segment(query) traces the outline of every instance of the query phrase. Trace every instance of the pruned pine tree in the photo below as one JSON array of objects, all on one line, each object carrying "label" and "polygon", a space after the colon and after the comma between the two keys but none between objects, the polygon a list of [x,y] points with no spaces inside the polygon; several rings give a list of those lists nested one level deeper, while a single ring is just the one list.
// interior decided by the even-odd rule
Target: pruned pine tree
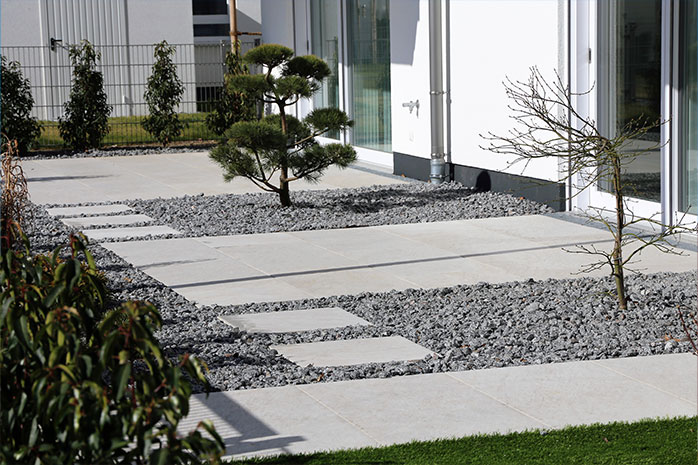
[{"label": "pruned pine tree", "polygon": [[665,225],[656,216],[644,217],[633,214],[627,203],[629,188],[623,183],[625,170],[635,159],[660,148],[662,143],[640,145],[633,142],[645,139],[646,133],[663,125],[663,121],[649,121],[645,118],[634,119],[618,129],[613,137],[604,136],[592,119],[582,116],[574,105],[575,98],[581,94],[571,93],[557,72],[554,82],[547,81],[534,66],[527,81],[514,81],[507,79],[504,85],[510,103],[514,125],[506,135],[487,134],[481,137],[490,142],[485,148],[497,153],[515,156],[512,164],[522,162],[525,167],[534,160],[554,157],[566,163],[567,171],[560,181],[579,179],[580,183],[574,186],[578,193],[600,183],[607,188],[615,200],[612,212],[592,207],[587,214],[591,220],[602,223],[612,236],[613,246],[608,250],[603,250],[594,245],[579,245],[570,252],[594,255],[599,258],[581,271],[588,272],[608,266],[615,283],[619,308],[625,310],[628,302],[625,275],[626,270],[645,248],[654,247],[663,252],[678,253],[668,240],[671,236],[692,230],[684,225]]},{"label": "pruned pine tree", "polygon": [[312,55],[294,57],[291,49],[280,45],[264,44],[251,50],[243,57],[246,63],[263,67],[266,73],[254,75],[236,75],[231,80],[231,88],[265,103],[274,105],[278,113],[267,116],[259,121],[244,121],[235,123],[225,134],[225,141],[211,152],[211,157],[225,169],[224,178],[230,180],[240,176],[247,178],[263,190],[278,193],[281,206],[291,206],[289,183],[299,179],[317,181],[329,166],[334,165],[345,168],[355,161],[356,153],[350,145],[335,143],[320,145],[315,138],[330,131],[346,130],[353,124],[342,110],[331,108],[316,109],[300,120],[287,113],[286,109],[303,98],[310,98],[320,87],[322,80],[329,76],[330,70],[324,61]]}]

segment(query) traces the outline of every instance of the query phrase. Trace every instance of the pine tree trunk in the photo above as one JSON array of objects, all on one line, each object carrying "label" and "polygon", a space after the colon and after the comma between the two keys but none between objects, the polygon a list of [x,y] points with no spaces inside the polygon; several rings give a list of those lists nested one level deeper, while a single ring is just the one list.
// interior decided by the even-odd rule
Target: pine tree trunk
[{"label": "pine tree trunk", "polygon": [[627,309],[627,301],[625,289],[624,274],[622,252],[622,243],[624,224],[624,210],[621,177],[621,171],[620,160],[614,157],[613,168],[613,184],[615,200],[616,218],[616,227],[614,237],[614,248],[612,254],[613,272],[612,272],[615,282],[619,307],[622,311]]},{"label": "pine tree trunk", "polygon": [[[280,183],[279,187],[280,187],[279,195],[282,206],[287,207],[291,207],[291,202],[289,189],[288,174],[288,167],[285,161],[282,161],[281,164]],[[280,115],[282,131],[286,135],[288,130],[285,112],[283,107],[280,107],[279,111]]]}]

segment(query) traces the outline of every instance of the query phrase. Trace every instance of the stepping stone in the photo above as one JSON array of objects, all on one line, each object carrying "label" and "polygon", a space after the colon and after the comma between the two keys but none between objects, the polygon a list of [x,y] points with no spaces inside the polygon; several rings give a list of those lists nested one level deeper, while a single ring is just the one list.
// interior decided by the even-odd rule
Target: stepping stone
[{"label": "stepping stone", "polygon": [[97,216],[88,217],[66,218],[60,219],[66,225],[78,228],[82,228],[94,226],[111,225],[127,225],[139,223],[150,222],[154,220],[146,215],[138,214],[134,214],[130,215]]},{"label": "stepping stone", "polygon": [[222,315],[218,317],[223,321],[232,326],[251,333],[275,333],[296,332],[343,327],[355,325],[370,325],[371,323],[340,308],[331,307],[303,310],[272,312],[232,315]]},{"label": "stepping stone", "polygon": [[129,206],[121,204],[114,204],[112,205],[96,205],[88,206],[66,207],[48,208],[47,211],[51,216],[61,216],[72,217],[82,215],[95,215],[126,212],[132,210]]},{"label": "stepping stone", "polygon": [[311,365],[316,366],[337,366],[412,360],[420,360],[429,355],[433,354],[433,352],[400,336],[383,337],[334,341],[281,345],[270,346],[289,360],[301,366]]},{"label": "stepping stone", "polygon": [[178,235],[182,233],[167,226],[144,226],[142,227],[130,227],[103,229],[91,229],[83,230],[83,233],[90,239],[97,240],[123,238],[135,238],[153,235],[153,236],[168,235]]}]

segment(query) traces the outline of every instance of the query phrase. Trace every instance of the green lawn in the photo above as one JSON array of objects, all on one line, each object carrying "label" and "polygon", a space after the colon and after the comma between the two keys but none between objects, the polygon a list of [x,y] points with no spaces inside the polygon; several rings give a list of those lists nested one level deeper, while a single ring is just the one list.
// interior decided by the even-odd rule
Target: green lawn
[{"label": "green lawn", "polygon": [[697,451],[696,428],[697,418],[685,418],[641,421],[634,423],[618,423],[567,428],[542,434],[538,431],[500,435],[473,436],[460,439],[413,443],[382,448],[369,448],[357,450],[307,455],[297,455],[229,462],[251,464],[416,464],[459,464],[514,465],[623,464],[633,464],[681,465],[696,464]]},{"label": "green lawn", "polygon": [[[115,117],[109,118],[110,131],[103,141],[103,146],[144,144],[157,143],[155,139],[141,127],[142,116],[133,116],[131,117]],[[219,139],[216,135],[207,129],[205,123],[206,113],[194,113],[190,114],[179,114],[180,120],[188,124],[182,134],[173,141],[189,141],[212,140]],[[40,136],[37,142],[37,148],[58,148],[63,146],[63,141],[59,134],[57,121],[41,121],[42,127]]]}]

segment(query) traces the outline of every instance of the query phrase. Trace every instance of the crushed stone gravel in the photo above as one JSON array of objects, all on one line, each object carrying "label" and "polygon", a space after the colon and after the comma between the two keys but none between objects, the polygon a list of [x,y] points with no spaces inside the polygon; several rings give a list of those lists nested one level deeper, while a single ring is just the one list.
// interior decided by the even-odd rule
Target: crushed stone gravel
[{"label": "crushed stone gravel", "polygon": [[[170,289],[97,244],[91,246],[99,269],[104,271],[116,302],[130,299],[150,301],[160,309],[165,323],[157,335],[169,357],[190,353],[203,359],[210,369],[208,376],[215,390],[243,389],[367,378],[381,378],[402,375],[567,361],[682,352],[690,351],[677,316],[677,307],[691,310],[696,308],[696,272],[637,275],[628,277],[630,308],[625,312],[619,311],[611,293],[613,286],[610,279],[585,277],[576,279],[527,281],[499,284],[482,283],[435,289],[413,289],[380,293],[365,293],[295,301],[220,307],[197,307]],[[417,362],[397,362],[338,367],[301,367],[281,357],[269,345],[346,339],[391,335],[400,335],[437,353]],[[280,311],[338,306],[371,322],[373,326],[355,326],[326,330],[279,334],[253,334],[238,330],[220,321],[217,316],[221,314]],[[34,227],[27,228],[34,250],[46,252],[66,240],[69,231],[62,223],[46,214],[44,208],[32,206]]]}]

